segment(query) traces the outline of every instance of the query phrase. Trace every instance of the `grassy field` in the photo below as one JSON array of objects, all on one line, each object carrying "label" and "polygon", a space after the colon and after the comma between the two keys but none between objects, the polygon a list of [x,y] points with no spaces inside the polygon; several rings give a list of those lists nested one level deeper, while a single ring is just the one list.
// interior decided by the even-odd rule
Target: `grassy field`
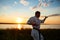
[{"label": "grassy field", "polygon": [[[20,30],[16,29],[8,29],[4,30],[0,29],[0,40],[33,40],[33,39],[30,34],[31,33],[31,29],[27,29],[23,30],[25,29]],[[60,40],[60,29],[56,30],[58,29],[41,29],[41,33],[42,33],[45,39],[46,40]]]}]

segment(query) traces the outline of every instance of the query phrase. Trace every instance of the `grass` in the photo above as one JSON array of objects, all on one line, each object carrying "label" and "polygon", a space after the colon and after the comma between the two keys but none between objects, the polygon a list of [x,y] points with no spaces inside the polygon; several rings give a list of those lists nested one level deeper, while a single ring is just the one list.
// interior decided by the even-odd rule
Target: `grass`
[{"label": "grass", "polygon": [[[30,34],[31,34],[31,29],[27,29],[23,30],[25,29],[20,30],[16,29],[8,29],[4,30],[0,29],[0,40],[33,40],[33,39]],[[41,33],[43,34],[45,40],[60,40],[60,29],[41,29]]]}]

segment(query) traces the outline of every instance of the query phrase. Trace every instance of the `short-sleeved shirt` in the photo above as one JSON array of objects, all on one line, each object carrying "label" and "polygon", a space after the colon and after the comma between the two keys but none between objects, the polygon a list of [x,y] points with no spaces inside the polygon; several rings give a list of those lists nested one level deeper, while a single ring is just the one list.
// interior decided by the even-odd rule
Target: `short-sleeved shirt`
[{"label": "short-sleeved shirt", "polygon": [[35,28],[40,29],[40,25],[42,21],[43,20],[41,20],[38,18],[34,16],[35,17],[31,17],[28,21],[27,24],[33,25],[31,23],[32,21],[36,23],[37,26],[33,26],[33,28]]}]

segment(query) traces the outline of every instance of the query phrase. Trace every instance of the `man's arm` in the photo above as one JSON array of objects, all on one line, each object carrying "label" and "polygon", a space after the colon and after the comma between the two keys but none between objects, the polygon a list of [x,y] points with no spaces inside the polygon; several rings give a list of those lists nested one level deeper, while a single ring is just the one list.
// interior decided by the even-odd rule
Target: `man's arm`
[{"label": "man's arm", "polygon": [[27,22],[27,24],[31,25],[31,22],[32,18],[30,18]]},{"label": "man's arm", "polygon": [[36,23],[33,17],[31,18],[27,21],[27,24],[34,26],[36,25]]},{"label": "man's arm", "polygon": [[31,22],[28,20],[27,24],[32,25],[36,23],[32,21]]},{"label": "man's arm", "polygon": [[48,19],[48,16],[44,16],[46,17],[42,20],[41,19],[41,23],[44,23],[46,19],[47,17]]}]

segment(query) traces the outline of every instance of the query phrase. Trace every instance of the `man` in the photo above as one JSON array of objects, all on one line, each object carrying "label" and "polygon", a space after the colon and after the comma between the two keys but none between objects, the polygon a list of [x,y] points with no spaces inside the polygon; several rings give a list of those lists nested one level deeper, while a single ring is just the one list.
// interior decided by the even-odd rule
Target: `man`
[{"label": "man", "polygon": [[39,17],[40,17],[40,13],[41,12],[37,11],[35,12],[35,16],[30,18],[27,23],[27,24],[32,25],[33,28],[31,32],[31,36],[32,36],[34,40],[41,40],[42,34],[41,36],[40,29],[40,24],[43,23],[44,23],[45,19],[49,17],[45,17],[44,20],[40,20]]}]

